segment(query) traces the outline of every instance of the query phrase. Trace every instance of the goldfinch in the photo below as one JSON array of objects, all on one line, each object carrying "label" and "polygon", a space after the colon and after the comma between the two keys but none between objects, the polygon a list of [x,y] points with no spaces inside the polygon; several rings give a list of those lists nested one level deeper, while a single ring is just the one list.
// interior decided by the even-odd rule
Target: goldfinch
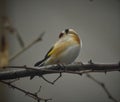
[{"label": "goldfinch", "polygon": [[57,42],[53,45],[49,51],[48,51],[43,60],[37,62],[37,64],[36,62],[34,66],[38,66],[38,67],[46,65],[57,64],[69,64],[73,62],[77,57],[79,54],[81,47],[82,43],[81,40],[77,34],[77,32],[72,29],[66,29],[59,34],[59,38]]}]

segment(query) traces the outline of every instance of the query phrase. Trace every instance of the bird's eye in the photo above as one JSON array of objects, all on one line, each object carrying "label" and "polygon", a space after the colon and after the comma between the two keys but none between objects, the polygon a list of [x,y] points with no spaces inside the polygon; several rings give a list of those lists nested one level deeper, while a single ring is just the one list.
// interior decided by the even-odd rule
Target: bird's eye
[{"label": "bird's eye", "polygon": [[65,29],[65,33],[68,34],[69,30],[70,29]]},{"label": "bird's eye", "polygon": [[59,38],[63,37],[64,33],[60,33],[59,36]]}]

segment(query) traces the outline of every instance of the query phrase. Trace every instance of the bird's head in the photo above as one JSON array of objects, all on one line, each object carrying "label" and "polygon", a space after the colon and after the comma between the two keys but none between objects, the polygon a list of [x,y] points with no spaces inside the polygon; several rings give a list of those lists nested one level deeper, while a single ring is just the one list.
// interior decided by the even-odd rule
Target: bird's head
[{"label": "bird's head", "polygon": [[59,39],[65,38],[69,39],[67,38],[73,39],[77,42],[80,43],[80,41],[79,36],[78,36],[76,31],[72,29],[66,29],[59,34]]}]

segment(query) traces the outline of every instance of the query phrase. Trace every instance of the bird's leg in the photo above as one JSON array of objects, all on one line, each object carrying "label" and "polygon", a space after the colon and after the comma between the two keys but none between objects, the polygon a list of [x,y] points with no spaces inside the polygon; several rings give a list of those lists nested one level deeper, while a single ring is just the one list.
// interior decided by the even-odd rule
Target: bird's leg
[{"label": "bird's leg", "polygon": [[65,71],[66,67],[65,69],[65,64],[61,63],[56,64],[58,65],[58,68],[61,72],[62,70]]},{"label": "bird's leg", "polygon": [[84,65],[83,62],[79,61],[80,62],[75,62],[72,64],[77,64]]}]

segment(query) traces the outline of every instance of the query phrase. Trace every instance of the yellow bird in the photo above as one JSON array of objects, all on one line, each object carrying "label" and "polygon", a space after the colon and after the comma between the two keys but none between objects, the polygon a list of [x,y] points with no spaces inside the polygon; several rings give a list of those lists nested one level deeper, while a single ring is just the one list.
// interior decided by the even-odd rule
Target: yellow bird
[{"label": "yellow bird", "polygon": [[41,66],[55,64],[69,64],[73,62],[77,57],[79,54],[81,47],[82,43],[81,40],[78,35],[77,32],[72,29],[66,29],[59,34],[59,39],[52,47],[45,56],[44,59],[34,64],[36,65],[33,66],[39,66],[39,67]]}]

